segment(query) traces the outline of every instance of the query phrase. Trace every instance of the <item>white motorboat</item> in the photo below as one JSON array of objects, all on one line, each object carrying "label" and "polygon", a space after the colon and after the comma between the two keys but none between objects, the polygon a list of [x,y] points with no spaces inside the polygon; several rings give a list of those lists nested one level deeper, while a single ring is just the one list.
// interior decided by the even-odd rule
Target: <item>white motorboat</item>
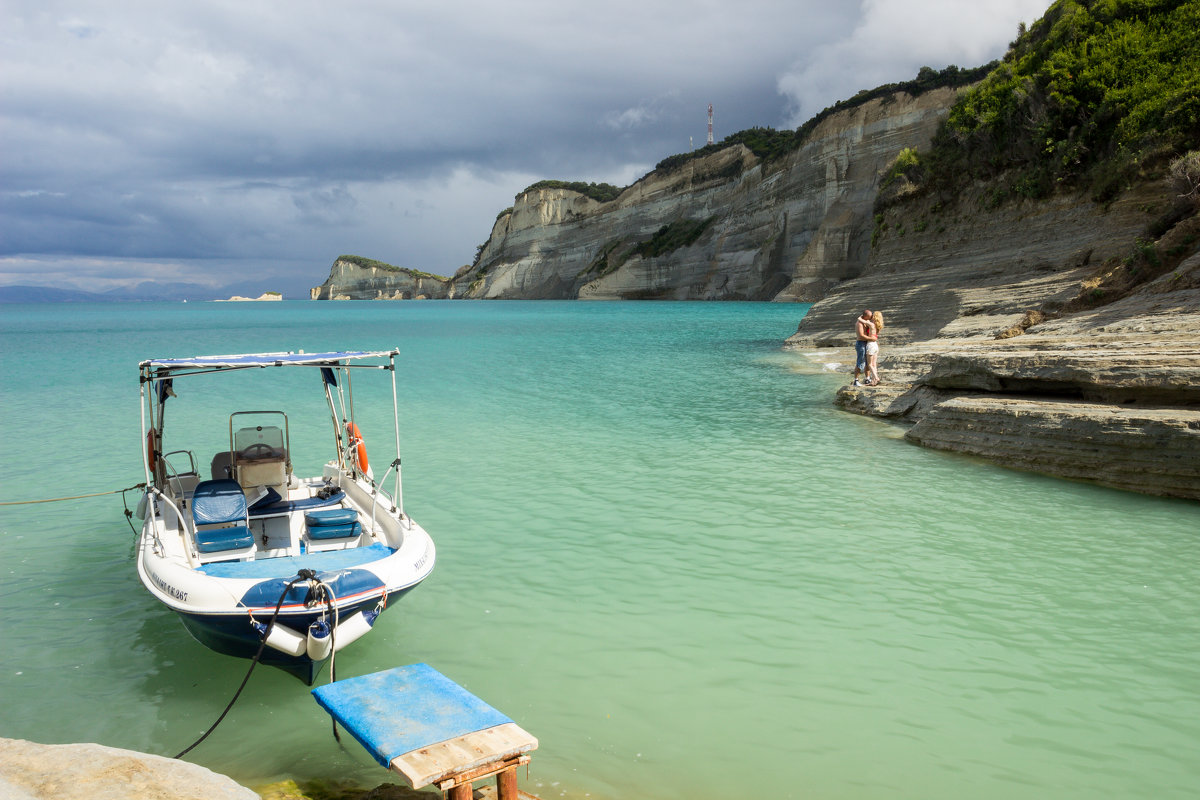
[{"label": "white motorboat", "polygon": [[[403,511],[395,369],[396,350],[380,352],[274,353],[147,360],[139,364],[146,487],[138,512],[144,522],[137,550],[137,570],[142,583],[157,600],[178,614],[187,630],[200,642],[218,652],[273,664],[310,684],[333,655],[370,631],[379,615],[431,574],[436,549],[429,535]],[[319,474],[305,477],[294,475],[290,411],[228,410],[228,450],[222,429],[216,453],[201,453],[171,439],[163,414],[185,378],[190,390],[232,372],[255,370],[255,380],[267,381],[279,369],[312,371],[314,389],[325,393],[335,446]],[[374,478],[354,414],[351,374],[365,369],[368,375],[390,374],[396,457],[378,481]],[[255,396],[280,396],[266,385]],[[210,459],[203,475],[197,456]]]}]

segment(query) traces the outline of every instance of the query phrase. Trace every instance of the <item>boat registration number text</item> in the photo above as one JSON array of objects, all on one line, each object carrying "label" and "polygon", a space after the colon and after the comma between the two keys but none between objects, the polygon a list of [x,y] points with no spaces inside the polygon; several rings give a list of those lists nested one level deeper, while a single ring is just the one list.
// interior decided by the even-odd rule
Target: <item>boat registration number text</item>
[{"label": "boat registration number text", "polygon": [[186,602],[188,594],[186,591],[182,591],[167,583],[155,573],[151,572],[150,575],[156,585],[164,592],[173,598],[177,600]]}]

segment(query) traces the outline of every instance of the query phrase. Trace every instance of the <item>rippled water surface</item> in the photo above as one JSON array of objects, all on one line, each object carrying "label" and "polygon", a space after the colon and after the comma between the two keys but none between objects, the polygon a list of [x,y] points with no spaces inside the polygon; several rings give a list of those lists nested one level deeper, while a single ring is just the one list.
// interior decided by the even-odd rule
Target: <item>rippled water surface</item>
[{"label": "rippled water surface", "polygon": [[[775,304],[439,302],[413,303],[290,303],[0,306],[2,501],[36,499],[123,488],[141,480],[136,364],[148,357],[290,349],[400,348],[405,508],[430,531],[440,548],[434,575],[337,660],[340,678],[422,660],[511,716],[540,739],[526,787],[544,798],[719,798],[752,796],[823,798],[1184,798],[1200,786],[1200,504],[1149,498],[1017,472],[907,445],[892,427],[835,411],[830,400],[840,380],[779,349],[805,308]],[[0,509],[0,735],[46,742],[89,741],[171,755],[193,741],[225,708],[248,664],[204,650],[140,587],[132,560],[133,540],[118,496]],[[253,786],[285,776],[349,778],[370,786],[390,779],[354,742],[334,743],[327,718],[296,679],[263,667],[217,732],[188,757]],[[283,376],[283,389],[252,395],[247,381],[231,380],[230,401],[245,409],[280,406],[291,413],[298,468],[316,471],[328,433],[295,429],[323,404],[315,379]],[[181,382],[168,428],[215,449],[228,429],[225,403]],[[390,392],[372,393],[365,380],[354,384],[373,463],[390,461]]]}]

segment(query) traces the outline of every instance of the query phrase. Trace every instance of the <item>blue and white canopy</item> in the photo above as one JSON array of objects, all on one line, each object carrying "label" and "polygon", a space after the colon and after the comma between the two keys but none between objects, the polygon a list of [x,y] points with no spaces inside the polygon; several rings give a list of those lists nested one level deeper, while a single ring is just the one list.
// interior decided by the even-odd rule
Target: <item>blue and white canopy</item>
[{"label": "blue and white canopy", "polygon": [[297,353],[291,352],[198,356],[184,358],[152,359],[139,363],[141,370],[151,370],[171,372],[178,370],[199,369],[228,369],[281,366],[335,366],[351,360],[370,358],[388,358],[399,353],[398,349],[387,351],[347,351],[316,353]]}]

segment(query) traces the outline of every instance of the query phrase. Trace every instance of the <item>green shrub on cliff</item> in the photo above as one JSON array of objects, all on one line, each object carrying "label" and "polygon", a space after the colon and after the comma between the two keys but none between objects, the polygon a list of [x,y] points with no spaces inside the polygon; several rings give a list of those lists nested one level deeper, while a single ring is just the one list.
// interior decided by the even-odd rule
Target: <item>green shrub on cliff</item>
[{"label": "green shrub on cliff", "polygon": [[625,239],[611,240],[603,246],[588,266],[577,274],[576,278],[602,277],[618,269],[635,255],[647,258],[654,258],[694,244],[708,229],[717,218],[709,217],[703,220],[689,219],[677,220],[659,228],[650,239],[629,247]]},{"label": "green shrub on cliff", "polygon": [[577,192],[599,202],[606,202],[616,199],[623,189],[606,183],[569,182],[557,180],[543,180],[530,185],[517,196],[539,189],[565,189]]},{"label": "green shrub on cliff", "polygon": [[365,268],[373,268],[388,271],[400,271],[400,268],[390,264],[361,256],[344,254],[337,257],[337,261],[342,261],[356,265]]},{"label": "green shrub on cliff", "polygon": [[714,221],[716,217],[709,217],[703,220],[678,220],[660,228],[649,241],[640,243],[631,253],[648,258],[657,257],[694,244]]},{"label": "green shrub on cliff", "polygon": [[336,260],[351,263],[363,268],[372,269],[370,268],[393,272],[405,272],[415,277],[430,278],[442,281],[448,280],[445,277],[423,271],[395,266],[390,264],[361,256],[344,254],[339,256]]},{"label": "green shrub on cliff", "polygon": [[1057,0],[1040,20],[1021,33],[1001,63],[979,86],[962,95],[936,136],[927,161],[930,186],[951,193],[972,179],[988,180],[1007,173],[1012,195],[1045,197],[1057,186],[1084,183],[1100,201],[1117,195],[1139,167],[1157,158],[1181,152],[1200,138],[1200,3],[1195,0]]},{"label": "green shrub on cliff", "polygon": [[672,171],[692,161],[736,144],[743,144],[762,161],[770,162],[801,147],[819,124],[831,115],[861,106],[873,100],[890,98],[900,91],[915,96],[934,89],[965,86],[983,79],[999,62],[992,63],[973,69],[961,69],[953,64],[939,71],[925,65],[913,80],[886,84],[862,91],[821,111],[795,130],[779,130],[757,127],[730,134],[721,141],[690,152],[667,157],[656,165],[655,171]]},{"label": "green shrub on cliff", "polygon": [[1200,151],[1193,150],[1179,156],[1170,163],[1169,176],[1173,187],[1178,193],[1178,198],[1194,204],[1200,201]]},{"label": "green shrub on cliff", "polygon": [[671,156],[659,162],[655,170],[671,171],[691,161],[719,151],[737,144],[742,144],[763,161],[769,161],[787,154],[798,147],[795,131],[789,130],[780,131],[770,127],[755,127],[731,134],[721,141],[687,153]]}]

